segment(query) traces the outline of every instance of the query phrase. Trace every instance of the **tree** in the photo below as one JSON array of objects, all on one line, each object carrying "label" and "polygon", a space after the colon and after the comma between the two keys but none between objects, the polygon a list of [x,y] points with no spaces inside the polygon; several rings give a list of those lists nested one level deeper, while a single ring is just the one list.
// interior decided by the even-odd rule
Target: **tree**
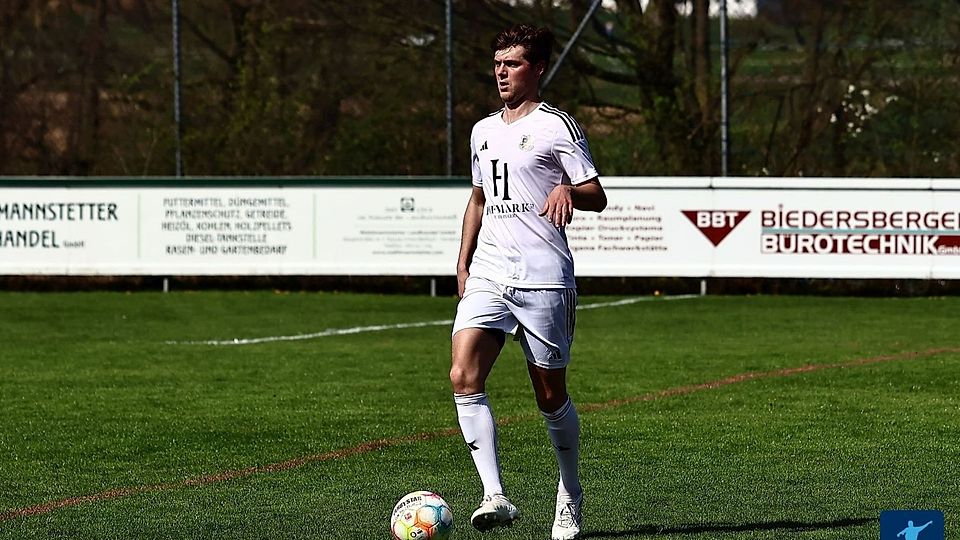
[{"label": "tree", "polygon": [[[362,2],[235,0],[200,0],[182,3],[183,153],[187,175],[443,174],[445,167],[445,0],[367,0]],[[960,176],[960,103],[956,99],[956,70],[960,60],[960,5],[954,0],[921,0],[906,3],[889,0],[763,0],[759,18],[731,20],[732,172],[743,175]],[[168,175],[174,172],[170,0],[11,0],[0,3],[0,174]],[[543,96],[576,115],[589,133],[592,151],[605,174],[715,175],[719,173],[719,117],[717,20],[710,17],[708,0],[619,0],[597,12]],[[468,134],[473,122],[501,106],[493,82],[489,44],[497,31],[520,21],[553,28],[559,46],[566,44],[594,0],[454,0],[454,171],[469,174]]]},{"label": "tree", "polygon": [[[614,9],[600,13],[592,19],[591,31],[581,37],[570,58],[572,69],[580,79],[581,94],[565,97],[576,106],[593,108],[599,120],[633,129],[634,144],[649,150],[633,153],[632,167],[642,167],[647,172],[663,174],[717,174],[718,154],[716,147],[718,120],[716,77],[712,72],[710,19],[707,0],[694,0],[688,28],[684,26],[678,7],[686,3],[672,0],[652,0],[644,7],[638,1],[618,0]],[[565,40],[593,3],[587,0],[572,0],[568,10],[544,10],[555,29],[562,16],[568,28],[560,35]],[[487,2],[493,7],[505,9],[501,2]]]},{"label": "tree", "polygon": [[[956,101],[945,98],[951,70],[949,56],[940,53],[948,25],[929,25],[929,21],[957,21],[957,9],[942,2],[895,3],[885,0],[860,0],[842,3],[825,0],[785,0],[781,10],[762,13],[773,29],[785,28],[800,51],[803,69],[799,74],[775,69],[765,77],[769,82],[751,81],[756,95],[747,102],[755,106],[743,111],[755,115],[761,101],[779,103],[764,143],[755,139],[750,142],[758,147],[765,147],[763,164],[742,160],[743,172],[750,174],[758,169],[775,176],[917,175],[924,169],[932,176],[944,176],[943,166],[956,168],[956,160],[944,159],[938,167],[918,167],[916,131],[911,125],[932,123],[934,118],[919,119],[933,109],[957,117]],[[903,107],[909,100],[915,110]],[[942,147],[943,139],[938,137],[937,146]],[[950,153],[956,157],[956,145]]]}]

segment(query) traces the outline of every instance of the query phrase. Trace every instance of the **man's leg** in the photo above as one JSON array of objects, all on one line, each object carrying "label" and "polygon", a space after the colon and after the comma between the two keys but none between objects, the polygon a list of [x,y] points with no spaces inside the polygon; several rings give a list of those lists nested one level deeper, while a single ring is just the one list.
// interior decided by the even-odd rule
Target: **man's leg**
[{"label": "man's leg", "polygon": [[474,328],[467,328],[459,331],[453,336],[452,361],[450,375],[458,417],[464,439],[470,450],[482,482],[485,496],[503,492],[497,454],[497,440],[496,427],[485,389],[485,381],[504,343],[503,332]]},{"label": "man's leg", "polygon": [[573,340],[576,318],[577,295],[575,289],[541,289],[517,291],[523,301],[514,310],[521,325],[520,342],[527,360],[528,371],[539,408],[545,419],[550,437],[555,450],[560,472],[560,478],[558,492],[561,496],[578,498],[582,492],[578,473],[580,425],[576,408],[568,396],[566,382],[566,368],[570,360],[570,350]]},{"label": "man's leg", "polygon": [[461,430],[483,484],[484,497],[480,506],[471,518],[472,525],[480,530],[487,530],[500,525],[508,525],[519,516],[517,508],[504,498],[497,452],[497,439],[496,426],[485,390],[485,381],[504,343],[504,333],[500,331],[464,327],[453,336],[452,361],[450,375]]},{"label": "man's leg", "polygon": [[554,448],[560,472],[554,524],[552,530],[552,540],[573,540],[579,538],[582,525],[582,511],[583,493],[578,474],[580,425],[576,409],[566,390],[565,368],[547,369],[528,362],[528,368],[537,398],[538,405],[546,421],[548,432]]},{"label": "man's leg", "polygon": [[547,369],[528,362],[528,370],[535,392],[538,406],[546,422],[549,435],[554,447],[560,471],[560,479],[558,489],[559,494],[577,498],[582,494],[578,471],[580,428],[579,418],[575,407],[567,392],[566,385],[566,368]]},{"label": "man's leg", "polygon": [[556,511],[552,534],[553,540],[572,540],[580,537],[583,493],[579,477],[579,453],[580,423],[576,409],[567,392],[566,383],[566,367],[570,359],[570,349],[573,339],[576,317],[577,295],[575,289],[522,290],[522,303],[515,312],[522,327],[520,342],[528,362],[528,370],[539,408],[544,417],[558,464],[560,476],[556,501]]}]

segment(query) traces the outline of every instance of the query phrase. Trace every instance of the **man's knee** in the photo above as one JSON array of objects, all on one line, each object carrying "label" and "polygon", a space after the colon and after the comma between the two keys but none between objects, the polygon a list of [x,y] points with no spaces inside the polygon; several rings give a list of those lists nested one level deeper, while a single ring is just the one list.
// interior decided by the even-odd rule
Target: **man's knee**
[{"label": "man's knee", "polygon": [[568,396],[566,390],[560,390],[556,391],[552,389],[546,388],[542,393],[537,395],[538,406],[541,411],[547,413],[552,413],[558,411],[566,403]]},{"label": "man's knee", "polygon": [[471,394],[483,391],[483,382],[479,380],[479,370],[466,368],[459,364],[455,363],[451,368],[449,375],[451,383],[454,393],[461,394]]},{"label": "man's knee", "polygon": [[535,393],[538,406],[540,410],[546,413],[552,413],[560,409],[566,402],[568,398],[566,383],[566,368],[556,369],[546,369],[528,362],[528,369]]},{"label": "man's knee", "polygon": [[454,335],[452,350],[452,363],[449,376],[455,393],[464,394],[484,392],[485,380],[491,369],[503,345],[504,339],[503,332],[478,329],[464,329]]}]

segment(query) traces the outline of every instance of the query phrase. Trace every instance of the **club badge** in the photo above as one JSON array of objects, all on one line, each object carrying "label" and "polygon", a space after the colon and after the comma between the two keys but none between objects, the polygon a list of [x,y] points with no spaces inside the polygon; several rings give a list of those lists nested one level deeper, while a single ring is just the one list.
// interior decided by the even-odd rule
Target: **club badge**
[{"label": "club badge", "polygon": [[523,135],[519,144],[519,147],[521,150],[528,151],[532,150],[534,147],[534,138],[530,135]]}]

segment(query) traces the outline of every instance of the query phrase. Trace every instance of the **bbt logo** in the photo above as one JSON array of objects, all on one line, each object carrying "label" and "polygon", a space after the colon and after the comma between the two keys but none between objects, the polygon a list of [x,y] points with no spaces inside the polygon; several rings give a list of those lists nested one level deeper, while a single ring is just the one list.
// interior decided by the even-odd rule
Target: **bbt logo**
[{"label": "bbt logo", "polygon": [[735,228],[743,221],[750,212],[749,210],[682,210],[682,212],[714,246],[718,246],[730,233]]}]

